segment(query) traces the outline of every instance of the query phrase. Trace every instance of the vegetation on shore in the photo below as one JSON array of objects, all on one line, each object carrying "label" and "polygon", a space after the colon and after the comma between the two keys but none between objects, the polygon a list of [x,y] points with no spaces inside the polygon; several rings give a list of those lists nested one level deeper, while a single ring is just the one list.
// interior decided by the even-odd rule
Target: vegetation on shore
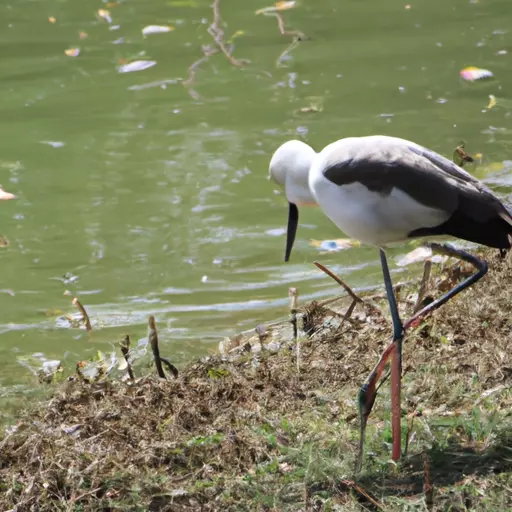
[{"label": "vegetation on shore", "polygon": [[[223,354],[203,358],[164,380],[153,375],[124,381],[107,378],[94,382],[76,378],[58,386],[50,400],[26,411],[0,441],[0,506],[2,510],[72,511],[91,510],[212,511],[217,510],[250,511],[408,510],[499,511],[512,510],[512,318],[512,266],[510,257],[488,250],[481,253],[490,263],[490,272],[481,282],[456,298],[407,333],[404,348],[403,438],[408,452],[398,465],[390,461],[389,385],[382,386],[368,427],[366,455],[362,474],[354,475],[359,433],[357,391],[390,340],[391,327],[385,295],[362,295],[353,308],[351,296],[299,308],[299,330],[297,342],[289,322],[259,328],[254,333],[238,336],[235,343],[224,345]],[[427,294],[437,295],[466,274],[466,266],[456,263],[441,269],[430,279]],[[413,310],[415,287],[402,286],[398,294],[404,317]]]}]

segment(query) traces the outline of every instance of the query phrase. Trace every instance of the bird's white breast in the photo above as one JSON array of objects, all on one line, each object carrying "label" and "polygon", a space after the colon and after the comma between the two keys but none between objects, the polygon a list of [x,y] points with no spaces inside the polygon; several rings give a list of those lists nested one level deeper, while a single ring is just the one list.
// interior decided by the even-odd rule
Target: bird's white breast
[{"label": "bird's white breast", "polygon": [[393,188],[389,195],[371,191],[361,183],[357,182],[339,186],[328,180],[323,174],[321,165],[313,165],[310,170],[309,185],[313,196],[326,215],[348,236],[370,245],[382,245],[407,239],[410,232],[423,227],[433,227],[441,224],[450,217],[447,212],[426,206],[416,201],[410,196],[397,188]]}]

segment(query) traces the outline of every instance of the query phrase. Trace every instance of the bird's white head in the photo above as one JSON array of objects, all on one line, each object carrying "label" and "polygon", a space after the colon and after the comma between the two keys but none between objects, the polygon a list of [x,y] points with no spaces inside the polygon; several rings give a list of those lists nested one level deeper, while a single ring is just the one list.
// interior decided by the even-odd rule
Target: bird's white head
[{"label": "bird's white head", "polygon": [[269,174],[271,179],[284,188],[285,194],[288,201],[298,206],[313,205],[317,205],[310,191],[308,183],[309,170],[313,161],[317,154],[309,145],[297,140],[290,140],[279,147],[272,156],[269,167]]},{"label": "bird's white head", "polygon": [[292,140],[285,143],[278,148],[272,157],[269,167],[269,175],[277,184],[284,188],[285,194],[289,204],[289,209],[285,261],[289,260],[295,237],[298,224],[298,206],[303,206],[307,205],[316,206],[317,204],[310,191],[308,181],[310,168],[317,154],[309,145],[297,140]]}]

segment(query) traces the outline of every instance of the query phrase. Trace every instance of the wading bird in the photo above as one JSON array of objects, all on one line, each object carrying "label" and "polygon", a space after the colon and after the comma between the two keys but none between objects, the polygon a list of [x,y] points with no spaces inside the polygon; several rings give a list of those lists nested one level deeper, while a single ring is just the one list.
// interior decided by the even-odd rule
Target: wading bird
[{"label": "wading bird", "polygon": [[366,425],[386,363],[391,357],[391,372],[393,459],[398,460],[401,455],[401,430],[400,407],[402,342],[405,330],[414,321],[440,306],[485,275],[488,267],[486,262],[464,251],[456,249],[447,244],[426,244],[434,251],[469,262],[476,268],[476,272],[457,286],[415,314],[408,322],[402,323],[398,311],[384,248],[392,243],[428,236],[448,235],[494,248],[510,249],[512,240],[512,211],[485,185],[448,159],[418,144],[399,138],[384,136],[367,136],[342,139],[326,146],[319,154],[302,141],[292,140],[280,146],[273,155],[269,167],[270,177],[284,188],[289,207],[285,260],[289,260],[298,224],[298,207],[306,205],[319,206],[331,221],[349,237],[379,248],[383,276],[393,324],[393,340],[362,387],[359,396],[361,431],[358,470],[361,466]]}]

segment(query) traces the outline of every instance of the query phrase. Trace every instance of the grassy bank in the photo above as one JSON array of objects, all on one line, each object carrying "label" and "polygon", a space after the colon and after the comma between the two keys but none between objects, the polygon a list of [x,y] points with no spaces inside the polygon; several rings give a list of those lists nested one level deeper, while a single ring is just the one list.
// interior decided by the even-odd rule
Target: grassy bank
[{"label": "grassy bank", "polygon": [[[293,511],[362,510],[512,510],[512,319],[512,265],[495,251],[483,253],[490,263],[490,273],[478,284],[448,304],[407,334],[404,350],[403,433],[408,453],[400,464],[390,463],[389,385],[382,386],[369,425],[363,474],[354,475],[359,429],[356,400],[358,389],[390,340],[391,325],[384,295],[363,296],[349,319],[342,318],[352,300],[342,299],[324,305],[310,304],[304,308],[298,345],[294,343],[290,324],[285,323],[234,339],[226,354],[202,359],[183,369],[177,378],[142,377],[134,383],[109,380],[89,384],[77,379],[57,387],[52,399],[23,414],[16,427],[0,440],[0,510],[173,510]],[[466,272],[455,264],[431,278],[430,292],[435,296]],[[404,317],[411,312],[414,287],[400,290],[400,305]]]}]

